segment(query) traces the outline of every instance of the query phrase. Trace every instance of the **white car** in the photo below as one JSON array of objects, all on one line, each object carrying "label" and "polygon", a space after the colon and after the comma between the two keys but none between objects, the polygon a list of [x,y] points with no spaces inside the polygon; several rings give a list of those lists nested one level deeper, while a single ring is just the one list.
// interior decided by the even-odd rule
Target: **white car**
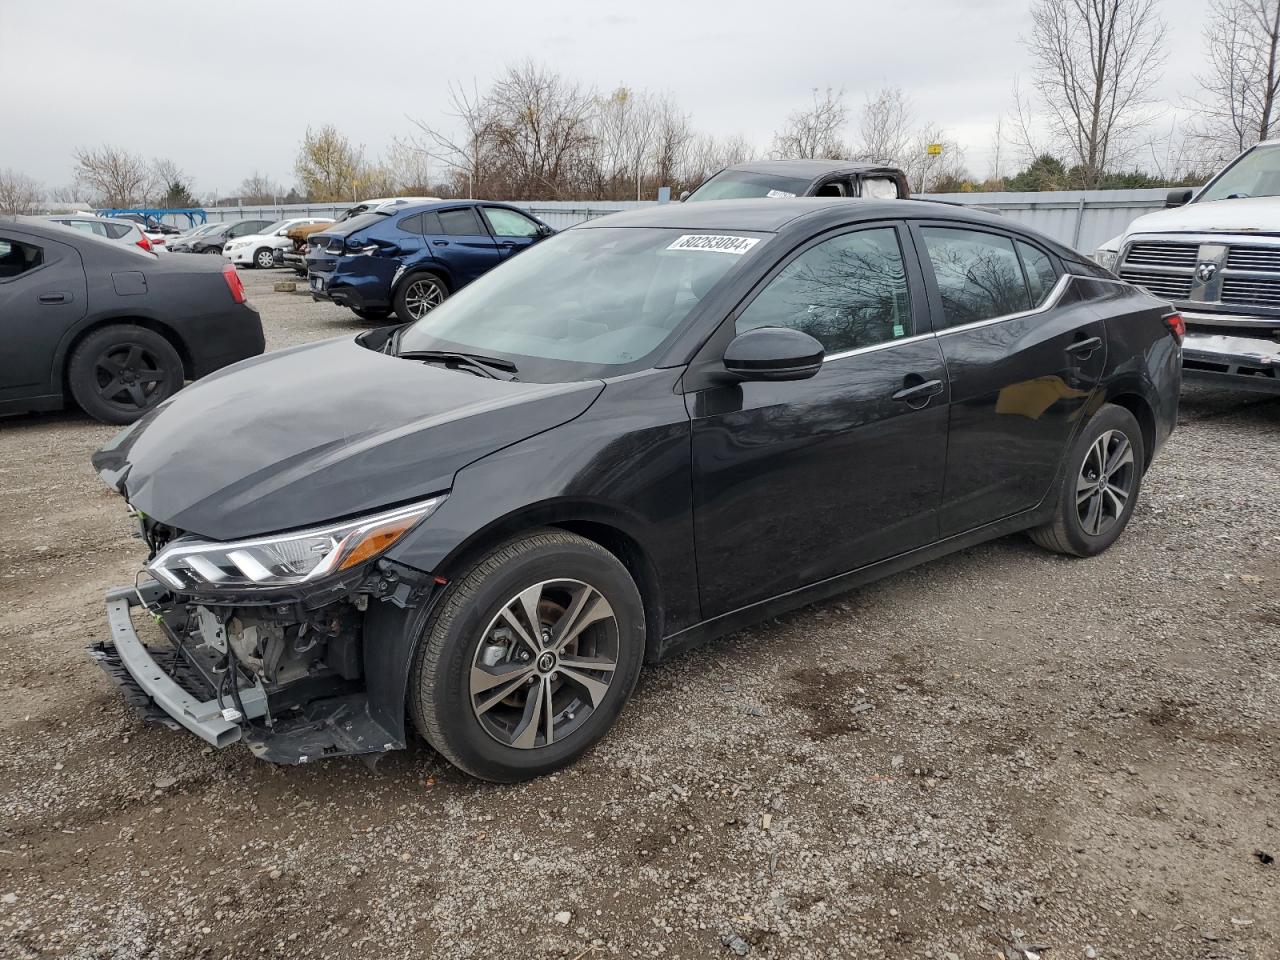
[{"label": "white car", "polygon": [[77,214],[57,214],[48,216],[44,219],[75,230],[102,238],[102,239],[135,247],[141,252],[155,256],[157,252],[151,240],[134,220],[103,218],[90,213]]},{"label": "white car", "polygon": [[286,235],[289,229],[300,225],[329,224],[334,222],[332,218],[304,217],[277,221],[259,233],[240,237],[229,241],[223,248],[223,256],[234,264],[260,268],[269,268],[273,266],[275,249],[287,250],[292,248],[293,243]]},{"label": "white car", "polygon": [[1280,394],[1280,140],[1262,142],[1241,154],[1201,189],[1183,188],[1170,191],[1165,209],[1133,220],[1125,233],[1102,244],[1092,256],[1097,263],[1176,307],[1186,325],[1183,353],[1183,380],[1209,381],[1225,387]]}]

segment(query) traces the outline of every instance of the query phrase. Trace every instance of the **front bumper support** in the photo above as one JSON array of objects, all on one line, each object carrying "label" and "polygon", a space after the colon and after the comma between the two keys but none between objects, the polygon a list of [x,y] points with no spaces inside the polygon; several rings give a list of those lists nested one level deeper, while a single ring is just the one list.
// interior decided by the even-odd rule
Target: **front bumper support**
[{"label": "front bumper support", "polygon": [[[131,700],[146,711],[146,704],[139,702],[138,692],[175,722],[216,747],[223,748],[241,739],[242,727],[236,719],[227,719],[217,699],[203,699],[181,685],[157,663],[151,652],[139,639],[132,625],[130,611],[132,607],[156,602],[163,591],[162,585],[152,582],[139,588],[121,587],[108,592],[106,602],[107,615],[112,640],[90,648],[90,654],[116,682],[131,689]],[[239,690],[246,720],[261,717],[267,712],[267,696],[259,683]]]}]

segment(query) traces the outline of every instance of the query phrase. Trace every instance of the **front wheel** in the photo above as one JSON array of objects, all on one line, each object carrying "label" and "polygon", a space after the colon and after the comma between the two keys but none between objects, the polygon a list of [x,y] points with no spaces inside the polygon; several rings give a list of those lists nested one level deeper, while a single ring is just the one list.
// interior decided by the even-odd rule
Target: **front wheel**
[{"label": "front wheel", "polygon": [[574,761],[609,730],[634,689],[643,657],[645,626],[643,603],[634,581],[618,558],[594,542],[564,531],[547,528],[507,542],[472,565],[448,586],[427,624],[415,655],[409,687],[410,713],[420,734],[449,761],[477,778],[512,783],[557,770]]},{"label": "front wheel", "polygon": [[1144,441],[1139,424],[1131,412],[1117,405],[1105,404],[1086,425],[1071,450],[1054,517],[1051,522],[1030,531],[1031,538],[1041,547],[1056,552],[1081,556],[1093,556],[1107,549],[1123,532],[1136,506],[1146,463]]},{"label": "front wheel", "polygon": [[273,251],[268,248],[260,248],[255,252],[253,260],[255,266],[261,269],[268,269],[274,267],[274,258]]}]

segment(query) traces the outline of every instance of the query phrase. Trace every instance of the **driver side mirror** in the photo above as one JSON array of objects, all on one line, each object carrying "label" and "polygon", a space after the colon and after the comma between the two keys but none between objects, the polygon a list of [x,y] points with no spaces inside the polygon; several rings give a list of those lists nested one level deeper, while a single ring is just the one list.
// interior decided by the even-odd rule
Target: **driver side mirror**
[{"label": "driver side mirror", "polygon": [[796,329],[776,327],[761,327],[738,334],[726,348],[723,360],[726,370],[740,379],[748,381],[787,381],[808,379],[814,376],[821,368],[825,354],[822,344],[813,337]]},{"label": "driver side mirror", "polygon": [[1193,188],[1180,188],[1169,191],[1166,198],[1165,208],[1175,208],[1189,203],[1194,193]]},{"label": "driver side mirror", "polygon": [[548,225],[544,223],[539,223],[537,230],[537,236],[542,237],[546,237],[551,235],[556,231]]},{"label": "driver side mirror", "polygon": [[682,202],[686,201],[690,196],[692,192],[685,190],[681,192],[679,197],[679,201]]},{"label": "driver side mirror", "polygon": [[286,236],[289,228],[282,228],[276,232],[275,236]]}]

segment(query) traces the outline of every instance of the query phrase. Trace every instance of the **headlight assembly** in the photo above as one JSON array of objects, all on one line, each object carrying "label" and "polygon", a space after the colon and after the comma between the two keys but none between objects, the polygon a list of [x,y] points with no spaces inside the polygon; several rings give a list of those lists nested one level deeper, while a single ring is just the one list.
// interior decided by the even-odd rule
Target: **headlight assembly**
[{"label": "headlight assembly", "polygon": [[1114,270],[1118,255],[1118,251],[1104,248],[1099,248],[1095,251],[1092,259],[1100,266],[1108,270]]},{"label": "headlight assembly", "polygon": [[435,511],[448,495],[442,494],[420,502],[340,524],[232,542],[214,542],[185,537],[170,542],[147,567],[150,573],[172,589],[283,587],[310,582],[356,566],[383,553],[414,526]]}]

